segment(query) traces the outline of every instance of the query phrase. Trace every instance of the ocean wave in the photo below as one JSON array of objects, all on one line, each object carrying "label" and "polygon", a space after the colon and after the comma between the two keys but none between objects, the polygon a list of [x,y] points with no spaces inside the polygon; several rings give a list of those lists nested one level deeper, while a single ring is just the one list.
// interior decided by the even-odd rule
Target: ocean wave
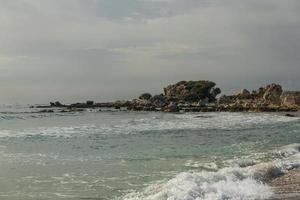
[{"label": "ocean wave", "polygon": [[[249,113],[245,114],[241,113],[223,113],[189,114],[182,114],[178,115],[170,114],[163,114],[151,113],[146,115],[142,115],[138,118],[122,117],[119,120],[112,123],[99,123],[98,119],[108,116],[100,116],[90,123],[83,124],[79,124],[75,126],[67,126],[39,127],[16,131],[9,131],[1,130],[0,135],[1,138],[6,137],[24,137],[36,135],[41,135],[55,137],[74,137],[98,134],[146,134],[149,132],[157,131],[164,134],[163,131],[182,130],[232,130],[249,129],[277,125],[284,126],[285,123],[299,120],[299,118],[294,118],[271,114],[257,114]],[[7,119],[20,119],[25,120],[24,115],[17,115],[12,117],[10,116],[6,116]],[[35,118],[43,118],[45,115],[40,114],[36,115],[31,115],[26,117]],[[89,119],[90,115],[95,115],[93,112],[80,117],[84,117],[83,121]],[[53,115],[57,116],[59,115],[66,116],[63,114],[44,114],[48,116]],[[199,115],[207,117],[199,117]],[[71,114],[66,115],[70,116]]]},{"label": "ocean wave", "polygon": [[[119,199],[126,200],[226,200],[231,199],[235,200],[264,199],[270,198],[272,196],[273,192],[271,187],[267,185],[269,181],[285,173],[291,169],[300,167],[300,144],[293,144],[280,148],[289,153],[290,154],[284,154],[284,157],[268,162],[245,167],[227,167],[214,172],[203,171],[199,172],[184,172],[179,174],[175,177],[168,181],[153,184],[141,192],[134,192],[128,194]],[[281,149],[278,153],[283,151]]]},{"label": "ocean wave", "polygon": [[[153,133],[154,130],[164,135],[166,131],[170,131],[174,130],[178,131],[183,130],[235,130],[256,128],[268,126],[279,125],[281,126],[288,122],[291,122],[295,120],[299,120],[299,118],[292,118],[278,115],[260,114],[225,113],[208,113],[206,114],[200,114],[210,117],[198,118],[199,114],[183,114],[179,115],[169,114],[154,114],[154,116],[143,115],[139,118],[120,118],[120,120],[112,123],[100,123],[97,121],[85,124],[79,124],[75,126],[63,126],[41,127],[32,128],[16,131],[12,131],[0,130],[0,138],[9,137],[30,137],[38,135],[42,136],[59,137],[78,137],[90,135],[102,135],[139,134]],[[38,115],[34,117],[42,117]],[[20,120],[21,116],[19,116]]]}]

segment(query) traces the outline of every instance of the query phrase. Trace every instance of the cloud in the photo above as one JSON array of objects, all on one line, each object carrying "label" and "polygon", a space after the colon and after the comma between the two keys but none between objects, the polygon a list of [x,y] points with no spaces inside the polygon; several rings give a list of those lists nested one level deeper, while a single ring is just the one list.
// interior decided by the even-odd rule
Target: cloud
[{"label": "cloud", "polygon": [[[126,0],[122,1],[88,0],[0,0],[0,67],[2,71],[0,90],[2,94],[9,94],[10,99],[24,99],[18,92],[27,88],[29,102],[34,98],[44,102],[54,96],[70,101],[76,96],[91,96],[97,99],[131,98],[146,90],[157,94],[165,84],[184,79],[210,79],[216,81],[227,93],[240,88],[254,88],[269,82],[278,82],[292,89],[296,89],[299,84],[300,60],[298,53],[300,49],[300,2],[296,0],[254,0],[250,1],[230,0],[223,1],[219,0]],[[49,91],[41,97],[35,85],[42,87]],[[76,88],[80,88],[81,94],[77,94]]]}]

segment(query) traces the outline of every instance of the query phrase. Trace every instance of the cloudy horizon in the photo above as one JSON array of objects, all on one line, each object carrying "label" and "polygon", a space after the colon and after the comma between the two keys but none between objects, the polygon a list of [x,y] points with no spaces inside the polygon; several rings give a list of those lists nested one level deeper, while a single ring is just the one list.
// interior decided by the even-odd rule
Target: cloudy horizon
[{"label": "cloudy horizon", "polygon": [[84,101],[88,99],[99,101],[118,99],[133,99],[143,92],[161,93],[164,86],[182,80],[210,80],[216,82],[224,93],[231,93],[242,88],[251,90],[273,82],[283,85],[284,89],[293,90],[300,90],[300,1],[294,0],[139,0],[0,0],[0,67],[1,71],[0,78],[0,103],[45,103],[55,100],[66,102]]}]

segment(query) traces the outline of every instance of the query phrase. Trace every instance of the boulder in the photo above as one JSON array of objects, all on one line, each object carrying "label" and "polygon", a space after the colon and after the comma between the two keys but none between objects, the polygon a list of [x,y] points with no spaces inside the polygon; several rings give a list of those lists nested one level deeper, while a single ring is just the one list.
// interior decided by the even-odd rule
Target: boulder
[{"label": "boulder", "polygon": [[268,103],[273,104],[277,104],[275,105],[281,104],[281,98],[280,98],[282,94],[283,91],[281,86],[277,84],[270,84],[265,87],[265,92],[263,96],[263,99]]},{"label": "boulder", "polygon": [[156,95],[152,97],[151,97],[149,101],[150,101],[152,105],[158,108],[161,108],[167,105],[168,105],[169,100],[168,99],[165,95],[161,94],[160,95]]},{"label": "boulder", "polygon": [[58,101],[54,102],[55,103],[51,102],[50,101],[50,106],[53,107],[63,107],[65,106]]},{"label": "boulder", "polygon": [[280,98],[281,98],[281,104],[284,106],[300,106],[300,91],[287,91],[283,92]]},{"label": "boulder", "polygon": [[218,104],[227,104],[232,103],[232,96],[222,95],[218,100]]},{"label": "boulder", "polygon": [[240,92],[239,91],[236,95],[238,98],[245,99],[249,98],[251,95],[251,93],[246,89],[241,89]]},{"label": "boulder", "polygon": [[216,84],[214,82],[201,80],[199,81],[182,81],[177,83],[173,85],[170,85],[164,88],[164,92],[166,97],[177,99],[178,101],[193,102],[198,102],[203,99],[208,98],[210,102],[214,102],[216,96],[222,91],[218,88],[214,88]]},{"label": "boulder", "polygon": [[148,100],[153,96],[149,93],[144,93],[140,95],[139,98],[139,99],[144,100]]},{"label": "boulder", "polygon": [[287,113],[286,115],[285,113],[285,116],[290,117],[297,117],[295,115]]},{"label": "boulder", "polygon": [[168,112],[179,112],[180,110],[177,104],[178,103],[172,102],[170,102],[165,111]]},{"label": "boulder", "polygon": [[221,89],[219,88],[213,88],[211,92],[211,97],[215,100],[217,96],[217,95],[221,94]]},{"label": "boulder", "polygon": [[90,101],[90,100],[86,102],[87,106],[93,106],[94,105],[94,101]]}]

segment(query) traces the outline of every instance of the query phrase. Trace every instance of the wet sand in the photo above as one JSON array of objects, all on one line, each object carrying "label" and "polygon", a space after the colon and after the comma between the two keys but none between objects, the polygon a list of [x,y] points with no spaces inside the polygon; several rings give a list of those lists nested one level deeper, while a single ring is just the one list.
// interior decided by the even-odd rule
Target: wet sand
[{"label": "wet sand", "polygon": [[300,169],[295,169],[288,172],[288,173],[271,181],[270,185],[271,185],[273,189],[275,194],[274,195],[271,199],[274,200],[280,200],[278,199],[287,200],[300,200]]}]

